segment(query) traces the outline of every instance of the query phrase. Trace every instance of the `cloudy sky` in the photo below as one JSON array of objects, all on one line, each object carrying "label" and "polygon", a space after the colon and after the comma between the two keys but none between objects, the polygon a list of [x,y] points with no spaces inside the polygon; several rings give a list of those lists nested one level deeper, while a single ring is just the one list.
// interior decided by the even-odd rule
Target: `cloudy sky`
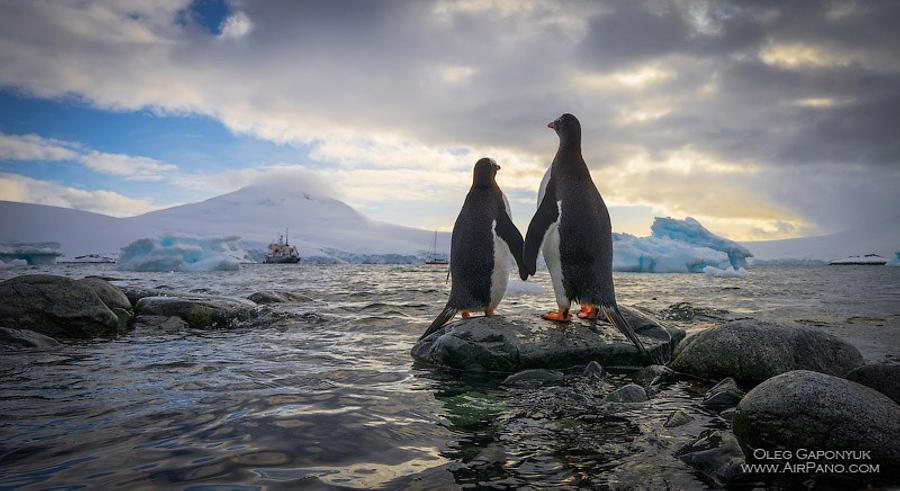
[{"label": "cloudy sky", "polygon": [[469,184],[472,164],[481,156],[493,156],[503,166],[498,180],[511,199],[516,221],[524,230],[533,209],[538,184],[556,149],[556,136],[544,125],[564,111],[578,115],[584,128],[584,152],[595,181],[611,208],[615,230],[645,235],[654,215],[693,216],[715,231],[739,240],[793,237],[836,231],[897,216],[900,194],[900,1],[716,2],[681,0],[651,2],[465,1],[456,2],[326,1],[75,1],[9,0],[0,2],[0,199],[63,206],[123,216],[206,198],[239,188],[271,174],[324,177],[343,199],[373,219],[449,230]]}]

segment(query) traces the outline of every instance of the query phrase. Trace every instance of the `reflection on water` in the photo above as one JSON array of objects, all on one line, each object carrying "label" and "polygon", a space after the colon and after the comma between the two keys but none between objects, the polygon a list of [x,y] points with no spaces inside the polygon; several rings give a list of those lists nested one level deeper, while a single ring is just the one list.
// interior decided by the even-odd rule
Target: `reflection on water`
[{"label": "reflection on water", "polygon": [[[61,265],[41,270],[78,277],[96,273],[123,279],[120,283],[169,291],[244,296],[261,289],[288,289],[315,298],[314,302],[275,306],[270,327],[170,334],[135,332],[110,341],[88,342],[49,352],[4,353],[0,359],[0,487],[186,487],[222,484],[252,488],[391,487],[445,488],[450,485],[535,486],[610,486],[638,482],[649,486],[694,487],[709,483],[672,455],[679,438],[710,428],[726,428],[728,423],[696,405],[708,385],[684,380],[666,384],[650,403],[613,410],[584,410],[587,403],[630,380],[627,373],[614,374],[601,386],[586,388],[575,376],[553,388],[512,389],[501,386],[502,375],[475,377],[413,365],[408,351],[424,327],[443,305],[448,290],[444,270],[413,266],[246,266],[234,273],[162,274],[116,272],[107,266]],[[693,275],[618,274],[616,284],[623,302],[658,310],[679,301],[751,315],[797,322],[852,337],[870,359],[900,354],[894,333],[900,323],[900,268],[849,268],[762,268],[743,279],[722,279]],[[501,303],[501,311],[549,309],[552,300],[545,272],[537,280],[546,294],[518,294]],[[677,407],[697,416],[697,423],[660,432],[661,422]],[[696,330],[709,324],[696,321],[684,327]]]}]

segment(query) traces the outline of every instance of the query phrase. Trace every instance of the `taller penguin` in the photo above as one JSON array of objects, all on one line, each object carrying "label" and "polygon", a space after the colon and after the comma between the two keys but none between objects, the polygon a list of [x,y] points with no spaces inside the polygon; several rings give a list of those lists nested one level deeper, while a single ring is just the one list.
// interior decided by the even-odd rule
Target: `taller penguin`
[{"label": "taller penguin", "polygon": [[451,242],[450,271],[452,275],[451,292],[446,306],[421,337],[426,337],[437,330],[461,311],[463,318],[469,318],[472,311],[483,311],[487,316],[494,315],[496,308],[505,294],[509,275],[510,264],[514,258],[522,276],[524,269],[522,258],[523,240],[519,231],[513,223],[510,214],[508,200],[495,181],[496,174],[500,167],[493,159],[482,158],[475,164],[472,184],[453,228]]},{"label": "taller penguin", "polygon": [[571,320],[569,310],[573,300],[581,305],[579,318],[596,319],[601,313],[645,354],[645,348],[617,306],[612,275],[613,256],[611,222],[607,208],[591,177],[581,152],[581,124],[574,115],[566,113],[547,125],[559,135],[559,146],[553,162],[544,177],[539,194],[537,210],[527,230],[524,248],[525,270],[519,269],[522,279],[535,274],[538,251],[542,250],[552,281],[559,310],[543,315],[545,319],[563,322]]}]

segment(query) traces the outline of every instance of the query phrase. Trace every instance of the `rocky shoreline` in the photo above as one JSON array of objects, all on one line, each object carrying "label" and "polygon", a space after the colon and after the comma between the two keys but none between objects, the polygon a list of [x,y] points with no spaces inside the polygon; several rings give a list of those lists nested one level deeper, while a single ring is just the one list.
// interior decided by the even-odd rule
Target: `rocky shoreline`
[{"label": "rocky shoreline", "polygon": [[[866,363],[857,348],[841,339],[815,329],[746,318],[730,318],[726,312],[694,308],[682,302],[656,314],[636,307],[622,307],[646,345],[672,360],[666,365],[654,365],[608,324],[577,321],[563,328],[537,318],[537,312],[453,322],[416,344],[410,351],[417,364],[433,370],[448,370],[462,377],[477,374],[493,376],[511,395],[500,424],[519,432],[536,431],[551,422],[560,436],[592,450],[605,444],[594,433],[616,421],[628,424],[628,414],[671,405],[675,387],[696,387],[696,395],[661,413],[654,423],[638,430],[652,458],[689,465],[712,486],[781,482],[787,487],[810,480],[845,480],[853,484],[896,482],[900,459],[900,364]],[[49,275],[25,275],[0,282],[0,350],[53,350],[71,341],[111,337],[129,332],[166,333],[270,326],[278,317],[271,304],[315,301],[293,292],[264,290],[244,298],[205,296],[118,287],[101,278],[72,279]],[[747,464],[789,464],[803,451],[860,452],[857,459],[810,459],[827,467],[786,474],[748,470]],[[879,472],[849,476],[833,470],[838,465],[864,464],[880,466]],[[667,485],[624,465],[615,471],[653,487]],[[687,335],[683,326],[701,318],[713,326]]]}]

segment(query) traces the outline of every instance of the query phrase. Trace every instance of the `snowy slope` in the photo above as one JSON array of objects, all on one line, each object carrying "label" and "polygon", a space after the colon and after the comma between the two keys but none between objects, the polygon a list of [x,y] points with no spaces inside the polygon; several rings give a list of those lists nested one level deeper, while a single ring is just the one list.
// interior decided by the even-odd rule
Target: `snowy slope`
[{"label": "snowy slope", "polygon": [[[128,218],[116,218],[94,213],[56,207],[0,201],[0,243],[58,241],[67,257],[93,253],[112,253],[136,239],[158,236],[167,233],[189,234],[202,237],[240,236],[248,249],[262,249],[287,227],[290,231],[291,242],[297,244],[303,257],[322,255],[350,258],[356,255],[422,254],[431,244],[434,232],[372,221],[366,218],[341,201],[281,185],[268,184],[251,186],[201,202],[184,205]],[[438,250],[446,252],[449,248],[449,234],[439,234]]]},{"label": "snowy slope", "polygon": [[822,236],[770,241],[743,242],[742,244],[751,250],[756,258],[760,260],[791,259],[809,259],[827,261],[854,255],[877,254],[887,258],[893,257],[896,251],[900,251],[900,214],[894,219],[841,232]]}]

